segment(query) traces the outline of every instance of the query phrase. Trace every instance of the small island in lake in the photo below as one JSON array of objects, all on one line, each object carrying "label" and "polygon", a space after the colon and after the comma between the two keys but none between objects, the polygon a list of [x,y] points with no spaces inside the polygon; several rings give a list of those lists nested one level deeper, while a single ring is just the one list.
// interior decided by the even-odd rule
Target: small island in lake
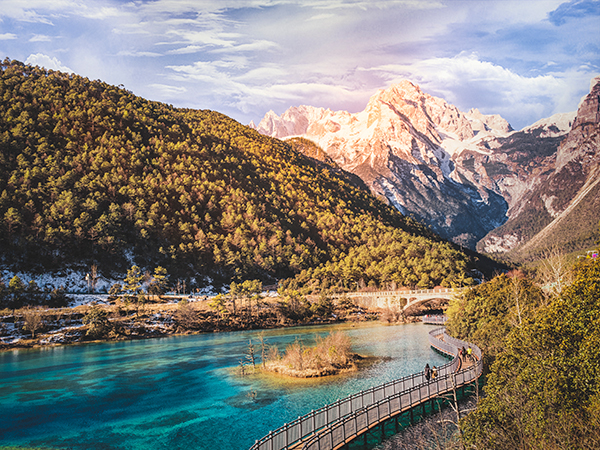
[{"label": "small island in lake", "polygon": [[331,332],[327,337],[317,337],[315,346],[306,348],[298,338],[294,343],[287,346],[285,351],[282,355],[276,347],[269,347],[267,358],[263,366],[263,371],[299,378],[307,378],[320,377],[358,370],[361,361],[370,359],[351,352],[350,338],[344,332]]}]

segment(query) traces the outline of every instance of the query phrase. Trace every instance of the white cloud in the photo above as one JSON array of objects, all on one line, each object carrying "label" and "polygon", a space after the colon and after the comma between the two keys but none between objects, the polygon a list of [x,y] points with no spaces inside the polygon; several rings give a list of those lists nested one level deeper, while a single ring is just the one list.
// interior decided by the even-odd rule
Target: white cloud
[{"label": "white cloud", "polygon": [[173,54],[188,54],[197,53],[205,49],[205,46],[193,45],[188,45],[188,46],[172,50],[170,50],[166,53]]},{"label": "white cloud", "polygon": [[81,4],[81,9],[78,10],[79,15],[88,18],[92,19],[101,20],[109,19],[122,16],[124,10],[114,7],[103,7],[95,8],[93,4],[88,3],[86,4]]},{"label": "white cloud", "polygon": [[164,84],[154,83],[147,86],[151,89],[157,91],[159,95],[172,96],[181,95],[179,94],[184,94],[188,91],[185,87],[179,86],[166,85]]},{"label": "white cloud", "polygon": [[181,43],[188,43],[194,45],[206,45],[224,47],[231,47],[236,43],[235,38],[239,37],[240,35],[236,33],[218,33],[213,30],[203,31],[198,31],[186,29],[174,29],[167,31],[166,35],[174,35],[182,39]]},{"label": "white cloud", "polygon": [[572,111],[576,109],[576,91],[580,91],[583,80],[593,77],[593,70],[580,70],[561,73],[548,73],[544,75],[528,76],[521,75],[504,67],[482,60],[475,54],[461,53],[453,58],[432,58],[405,65],[384,65],[363,70],[377,73],[390,84],[405,79],[415,82],[426,92],[443,97],[447,101],[464,110],[476,107],[485,113],[495,113],[511,118],[512,123],[517,129],[530,124],[541,117],[547,117],[558,112]]},{"label": "white cloud", "polygon": [[10,40],[17,39],[17,35],[16,35],[12,33],[3,33],[5,34],[0,34],[0,40]]},{"label": "white cloud", "polygon": [[272,83],[273,81],[289,75],[289,71],[281,66],[276,64],[266,64],[261,67],[249,71],[236,77],[237,81],[248,83],[249,82],[255,83],[260,82]]},{"label": "white cloud", "polygon": [[313,21],[327,20],[332,19],[336,17],[336,15],[331,13],[326,13],[322,14],[318,14],[313,16],[306,20],[312,21],[315,20]]},{"label": "white cloud", "polygon": [[445,5],[440,1],[434,0],[356,0],[352,1],[342,0],[314,0],[312,1],[302,2],[302,6],[310,6],[316,9],[345,9],[352,8],[364,10],[373,9],[388,9],[396,7],[400,7],[410,9],[425,9],[438,8]]},{"label": "white cloud", "polygon": [[190,65],[174,66],[167,67],[177,73],[170,76],[171,80],[196,86],[199,82],[204,86],[204,90],[209,91],[214,98],[219,99],[221,107],[228,106],[245,113],[252,112],[265,108],[285,110],[291,105],[301,103],[319,106],[324,105],[329,106],[342,99],[346,102],[354,102],[365,97],[365,93],[348,87],[317,80],[313,81],[299,81],[289,78],[289,74],[298,69],[294,67],[289,68],[274,64],[270,64],[239,74],[237,70],[239,67],[235,61],[198,61]]},{"label": "white cloud", "polygon": [[212,53],[237,52],[262,52],[277,49],[281,49],[279,45],[273,42],[266,40],[257,40],[249,43],[231,46],[226,47],[218,49],[212,51]]},{"label": "white cloud", "polygon": [[[36,23],[53,24],[46,15],[41,14],[36,11],[37,7],[41,7],[45,9],[45,7],[40,1],[33,0],[25,2],[21,0],[3,0],[0,10],[0,18],[5,17],[19,21]],[[44,2],[48,4],[53,2]]]},{"label": "white cloud", "polygon": [[2,7],[0,10],[0,17],[8,17],[17,21],[41,23],[53,25],[52,19],[73,15],[92,19],[103,20],[121,16],[124,14],[123,8],[111,6],[103,6],[105,2],[73,0],[29,0],[25,1],[21,0],[2,0]]},{"label": "white cloud", "polygon": [[43,67],[50,70],[55,70],[69,73],[73,73],[74,71],[61,63],[56,57],[51,57],[47,55],[40,53],[32,54],[25,60],[25,64]]},{"label": "white cloud", "polygon": [[117,55],[120,56],[142,57],[156,57],[163,56],[161,55],[163,54],[154,52],[138,51],[127,51],[123,50],[118,52]]},{"label": "white cloud", "polygon": [[187,80],[204,81],[216,85],[221,83],[224,85],[230,84],[229,79],[229,75],[220,69],[225,68],[229,65],[222,61],[213,62],[207,61],[197,61],[192,64],[175,66],[167,66],[166,68],[174,71],[179,74],[175,79],[182,80]]},{"label": "white cloud", "polygon": [[31,39],[30,37],[29,42],[49,42],[53,39],[51,37],[46,35],[42,35],[36,34]]}]

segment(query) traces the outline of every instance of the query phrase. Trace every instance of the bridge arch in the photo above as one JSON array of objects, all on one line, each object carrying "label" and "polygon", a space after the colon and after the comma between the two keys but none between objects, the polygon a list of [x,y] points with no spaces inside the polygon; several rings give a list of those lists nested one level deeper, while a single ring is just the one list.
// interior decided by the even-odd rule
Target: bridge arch
[{"label": "bridge arch", "polygon": [[333,295],[334,299],[348,298],[354,299],[357,303],[364,307],[371,308],[385,308],[399,303],[402,299],[406,299],[406,303],[402,307],[404,311],[414,305],[435,299],[446,299],[448,300],[464,291],[467,288],[439,288],[437,289],[407,290],[393,291],[355,292]]}]

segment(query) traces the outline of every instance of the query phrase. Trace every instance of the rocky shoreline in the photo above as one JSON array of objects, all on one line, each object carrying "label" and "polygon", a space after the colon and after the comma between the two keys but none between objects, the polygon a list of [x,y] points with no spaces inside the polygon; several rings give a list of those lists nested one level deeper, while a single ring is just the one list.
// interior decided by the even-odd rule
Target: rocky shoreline
[{"label": "rocky shoreline", "polygon": [[35,311],[41,319],[33,337],[25,322],[23,310],[12,311],[6,310],[0,312],[0,351],[6,351],[91,343],[158,338],[169,336],[260,329],[266,329],[351,322],[361,322],[379,320],[378,311],[360,311],[342,316],[318,318],[307,321],[295,321],[278,317],[271,308],[255,311],[253,315],[223,316],[208,307],[205,302],[191,302],[184,309],[178,303],[161,303],[144,305],[143,309],[126,308],[121,305],[101,305],[107,316],[108,330],[104,336],[96,337],[88,335],[89,325],[83,324],[83,319],[90,309],[90,305],[83,305],[72,308],[45,309],[39,308]]}]

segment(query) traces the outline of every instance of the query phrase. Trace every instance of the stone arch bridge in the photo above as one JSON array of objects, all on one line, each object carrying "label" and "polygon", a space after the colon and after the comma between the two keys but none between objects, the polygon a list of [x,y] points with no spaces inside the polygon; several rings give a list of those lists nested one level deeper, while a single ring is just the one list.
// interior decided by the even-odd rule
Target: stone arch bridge
[{"label": "stone arch bridge", "polygon": [[349,298],[354,300],[361,306],[368,308],[384,308],[396,305],[400,306],[404,303],[403,298],[407,302],[401,307],[404,311],[413,306],[430,300],[439,299],[449,299],[465,290],[465,288],[438,288],[436,289],[410,290],[396,291],[353,292],[335,295],[334,299]]}]

